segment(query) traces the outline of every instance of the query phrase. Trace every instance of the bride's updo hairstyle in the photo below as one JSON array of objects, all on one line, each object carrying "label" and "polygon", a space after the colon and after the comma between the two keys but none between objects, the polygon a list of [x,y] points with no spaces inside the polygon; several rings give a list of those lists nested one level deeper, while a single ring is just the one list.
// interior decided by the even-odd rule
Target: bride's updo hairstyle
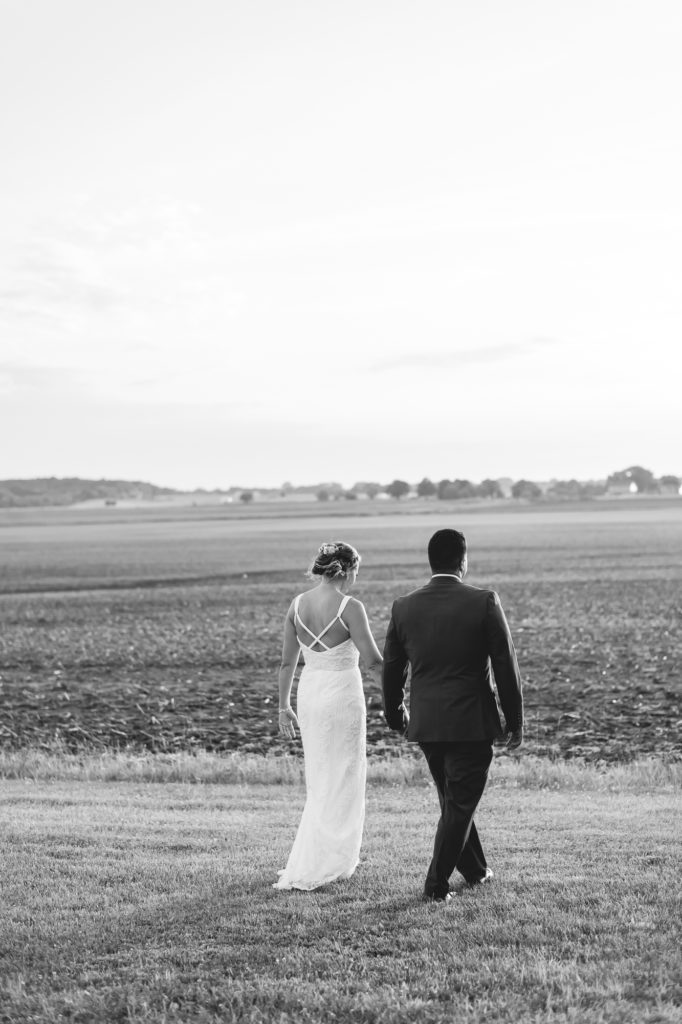
[{"label": "bride's updo hairstyle", "polygon": [[306,575],[310,578],[321,576],[329,580],[345,578],[349,573],[358,568],[360,561],[360,556],[356,549],[342,541],[324,543],[320,547],[315,558]]}]

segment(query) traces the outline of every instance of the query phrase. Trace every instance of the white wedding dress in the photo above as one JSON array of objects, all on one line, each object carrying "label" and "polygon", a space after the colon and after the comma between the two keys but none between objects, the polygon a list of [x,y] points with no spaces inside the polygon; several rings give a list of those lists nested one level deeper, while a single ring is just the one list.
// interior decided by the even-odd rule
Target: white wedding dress
[{"label": "white wedding dress", "polygon": [[306,800],[301,820],[287,864],[274,888],[312,890],[335,880],[350,877],[358,865],[365,811],[366,755],[366,711],[361,676],[358,665],[359,653],[350,637],[330,649],[321,640],[337,620],[347,629],[341,617],[349,598],[343,598],[336,616],[318,637],[301,621],[298,612],[300,596],[295,599],[295,622],[313,638],[309,645],[299,641],[305,662],[298,685],[297,711],[304,753]]}]

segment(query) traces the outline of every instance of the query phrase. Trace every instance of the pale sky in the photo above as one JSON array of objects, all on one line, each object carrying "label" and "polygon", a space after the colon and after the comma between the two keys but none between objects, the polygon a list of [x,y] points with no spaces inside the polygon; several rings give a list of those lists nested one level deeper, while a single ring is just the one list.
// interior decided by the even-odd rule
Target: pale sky
[{"label": "pale sky", "polygon": [[503,476],[597,478],[636,462],[662,474],[682,472],[680,380],[682,365],[682,7],[677,0],[362,0],[115,0],[0,0],[0,478],[52,475],[132,478],[180,488],[340,481]]}]

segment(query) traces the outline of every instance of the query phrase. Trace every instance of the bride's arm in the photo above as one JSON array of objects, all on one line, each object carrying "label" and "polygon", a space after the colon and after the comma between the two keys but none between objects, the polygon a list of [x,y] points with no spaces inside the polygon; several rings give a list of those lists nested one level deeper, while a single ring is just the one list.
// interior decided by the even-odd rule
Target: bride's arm
[{"label": "bride's arm", "polygon": [[295,727],[298,723],[296,715],[291,707],[290,700],[294,674],[299,659],[300,649],[293,620],[293,601],[285,620],[282,653],[279,674],[279,697],[278,720],[280,734],[292,739],[295,735]]},{"label": "bride's arm", "polygon": [[351,638],[358,649],[365,665],[369,670],[378,668],[383,664],[383,659],[373,637],[364,606],[359,600],[352,598],[343,613],[343,618],[348,625]]}]

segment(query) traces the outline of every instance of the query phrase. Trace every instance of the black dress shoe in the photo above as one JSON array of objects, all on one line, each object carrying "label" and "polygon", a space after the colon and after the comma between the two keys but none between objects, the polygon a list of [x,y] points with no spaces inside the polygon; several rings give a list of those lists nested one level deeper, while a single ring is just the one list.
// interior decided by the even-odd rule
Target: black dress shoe
[{"label": "black dress shoe", "polygon": [[452,893],[448,892],[443,895],[424,893],[421,898],[422,902],[431,903],[447,903],[452,901]]},{"label": "black dress shoe", "polygon": [[463,879],[457,886],[449,888],[451,895],[456,896],[469,891],[478,889],[482,885],[489,883],[493,879],[494,875],[493,871],[488,868],[484,876],[476,880],[468,881]]},{"label": "black dress shoe", "polygon": [[474,889],[480,886],[488,883],[492,880],[494,876],[493,871],[487,867],[485,875],[480,878],[476,880],[465,883],[469,889]]}]

